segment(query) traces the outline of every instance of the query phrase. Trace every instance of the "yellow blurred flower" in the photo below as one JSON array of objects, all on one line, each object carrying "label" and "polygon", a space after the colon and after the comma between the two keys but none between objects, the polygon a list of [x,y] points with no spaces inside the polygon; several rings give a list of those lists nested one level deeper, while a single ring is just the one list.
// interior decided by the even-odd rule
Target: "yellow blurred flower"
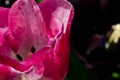
[{"label": "yellow blurred flower", "polygon": [[120,24],[115,24],[117,25],[113,25],[112,28],[113,32],[112,32],[108,41],[108,44],[104,46],[107,48],[107,50],[112,42],[116,44],[118,43],[120,36]]}]

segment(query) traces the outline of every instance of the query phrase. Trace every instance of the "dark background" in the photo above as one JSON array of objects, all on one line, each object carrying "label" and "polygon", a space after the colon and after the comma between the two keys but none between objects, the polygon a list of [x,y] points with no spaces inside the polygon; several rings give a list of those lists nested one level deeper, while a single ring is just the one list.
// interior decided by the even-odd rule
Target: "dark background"
[{"label": "dark background", "polygon": [[[112,31],[111,28],[112,25],[120,23],[120,1],[118,0],[69,0],[73,5],[75,9],[75,14],[72,25],[71,29],[71,33],[70,40],[72,49],[70,50],[74,49],[75,51],[71,52],[71,57],[72,56],[73,56],[72,54],[74,54],[76,58],[76,60],[78,60],[78,63],[73,60],[75,58],[71,58],[70,67],[68,76],[69,78],[68,80],[108,80],[120,80],[120,78],[115,78],[113,75],[114,72],[119,74],[118,75],[119,76],[120,76],[119,73],[120,73],[120,68],[116,65],[119,65],[120,63],[120,58],[119,60],[120,52],[120,46],[118,41],[118,44],[113,44],[111,48],[107,50],[104,47],[106,40],[107,42],[109,37],[106,36],[108,32]],[[98,46],[91,52],[90,51],[90,55],[86,55],[86,52],[90,44],[92,44],[91,41],[91,37],[96,34],[100,36],[104,36],[103,40],[102,38],[101,40],[95,37],[93,42],[98,42],[102,40],[103,42]],[[86,64],[89,64],[93,66],[93,68],[92,69],[88,68],[86,68]],[[79,58],[78,55],[83,56],[86,61],[86,62],[82,60],[80,56]],[[72,78],[70,76],[71,74]],[[94,45],[96,45],[95,43]],[[74,79],[73,77],[74,75]],[[96,77],[97,75],[97,79]]]}]

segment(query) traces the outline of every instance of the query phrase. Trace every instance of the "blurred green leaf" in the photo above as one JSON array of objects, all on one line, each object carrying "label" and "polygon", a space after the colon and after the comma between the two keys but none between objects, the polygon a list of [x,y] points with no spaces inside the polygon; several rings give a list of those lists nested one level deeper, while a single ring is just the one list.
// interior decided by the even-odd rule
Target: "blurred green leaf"
[{"label": "blurred green leaf", "polygon": [[41,2],[43,0],[36,0],[37,3]]},{"label": "blurred green leaf", "polygon": [[63,79],[66,80],[68,80],[68,78]]},{"label": "blurred green leaf", "polygon": [[112,75],[112,77],[116,78],[120,78],[120,73],[116,72],[113,72]]},{"label": "blurred green leaf", "polygon": [[65,80],[98,80],[97,76],[89,69],[86,68],[82,62],[80,62],[80,61],[73,52],[74,51],[71,51],[70,58],[70,62],[68,74]]}]

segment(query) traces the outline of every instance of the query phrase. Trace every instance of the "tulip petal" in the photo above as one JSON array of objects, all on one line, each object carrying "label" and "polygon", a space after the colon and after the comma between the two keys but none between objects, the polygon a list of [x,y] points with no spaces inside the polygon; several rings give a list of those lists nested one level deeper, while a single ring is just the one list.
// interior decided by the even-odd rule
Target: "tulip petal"
[{"label": "tulip petal", "polygon": [[49,33],[53,34],[54,36],[55,34],[55,33],[59,32],[62,28],[62,26],[64,26],[63,29],[64,34],[67,28],[71,29],[70,28],[70,25],[74,14],[73,7],[68,1],[64,0],[43,0],[40,4],[39,2],[39,6],[41,10],[41,12],[43,16],[46,23],[45,23],[47,27]]},{"label": "tulip petal", "polygon": [[34,0],[17,0],[12,6],[10,10],[9,17],[9,26],[11,30],[10,41],[11,44],[13,49],[19,54],[23,57],[27,56],[27,53],[31,52],[31,48],[34,47],[36,50],[37,51],[46,45],[47,45],[48,41],[45,28],[44,22],[42,18],[42,16],[40,12],[40,10],[37,4]]},{"label": "tulip petal", "polygon": [[70,45],[69,40],[69,33],[70,35],[69,30],[68,28],[65,35],[64,33],[61,38],[58,39],[56,44],[55,49],[56,54],[54,54],[55,58],[53,59],[55,59],[56,67],[58,67],[58,72],[61,79],[64,79],[67,73],[69,64],[69,59],[70,51],[70,47],[69,43]]},{"label": "tulip petal", "polygon": [[[70,27],[71,23],[73,18],[74,12],[73,8],[71,4],[65,0],[46,0],[42,1],[39,5],[40,8],[43,16],[45,20],[48,31],[49,34],[47,34],[51,36],[50,37],[54,37],[56,41],[55,44],[54,48],[54,52],[50,54],[54,55],[53,56],[53,61],[55,62],[51,65],[54,65],[54,67],[55,70],[52,71],[57,71],[52,74],[51,75],[55,77],[54,78],[54,80],[64,79],[64,78],[66,74],[68,69],[69,59],[70,47],[69,43]],[[45,74],[50,77],[51,76],[49,75],[52,70],[47,69],[48,67],[46,66],[47,71]],[[56,74],[58,74],[58,78],[55,78],[56,76]],[[47,10],[47,14],[46,12]],[[52,33],[52,36],[51,35]]]},{"label": "tulip petal", "polygon": [[7,8],[0,7],[0,56],[1,54],[4,55],[11,57],[12,57],[12,51],[11,46],[10,46],[8,37],[9,33],[8,20],[9,9]]}]

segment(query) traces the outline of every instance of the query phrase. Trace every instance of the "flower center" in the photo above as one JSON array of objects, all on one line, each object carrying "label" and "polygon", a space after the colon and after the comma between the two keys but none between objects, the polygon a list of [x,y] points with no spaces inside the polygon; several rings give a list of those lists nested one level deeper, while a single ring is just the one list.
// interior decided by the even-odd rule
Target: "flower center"
[{"label": "flower center", "polygon": [[[36,51],[35,47],[31,47],[31,51],[27,53],[26,52],[26,56],[24,56],[26,58],[30,57],[31,53],[34,53]],[[22,57],[20,54],[16,54],[16,59],[20,61],[24,60],[23,59],[23,55]]]}]

